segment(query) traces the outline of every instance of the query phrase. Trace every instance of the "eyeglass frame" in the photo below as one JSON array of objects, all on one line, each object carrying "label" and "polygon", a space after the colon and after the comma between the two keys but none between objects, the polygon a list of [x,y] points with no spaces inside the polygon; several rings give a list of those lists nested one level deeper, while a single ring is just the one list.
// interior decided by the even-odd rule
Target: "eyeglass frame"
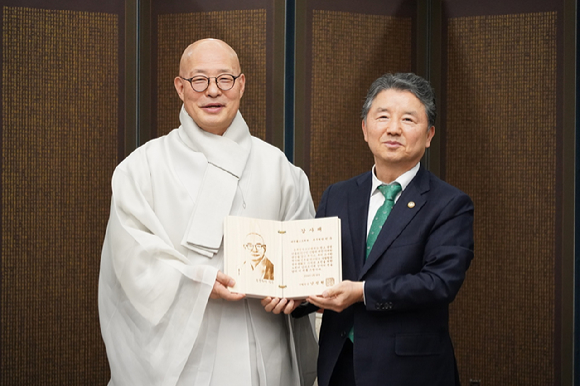
[{"label": "eyeglass frame", "polygon": [[[240,73],[237,77],[231,74],[221,74],[215,77],[209,77],[202,74],[195,75],[190,78],[185,78],[180,75],[179,76],[181,79],[189,82],[194,92],[202,93],[206,91],[209,87],[211,80],[211,79],[215,79],[216,87],[222,91],[228,91],[232,89],[235,85],[236,80],[244,74]],[[203,90],[199,91],[194,88],[192,82],[193,79],[198,77],[202,77],[207,79],[207,85]],[[230,76],[233,78],[232,87],[231,87],[227,89],[222,89],[219,84],[218,79],[219,78],[224,76]]]},{"label": "eyeglass frame", "polygon": [[259,250],[266,249],[266,245],[261,243],[246,243],[242,246],[246,249],[251,251],[252,250],[256,249],[257,251]]}]

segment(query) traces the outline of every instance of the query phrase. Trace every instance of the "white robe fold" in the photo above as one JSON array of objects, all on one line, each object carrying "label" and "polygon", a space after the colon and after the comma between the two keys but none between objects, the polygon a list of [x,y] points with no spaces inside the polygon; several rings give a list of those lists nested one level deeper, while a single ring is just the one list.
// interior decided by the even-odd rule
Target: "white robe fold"
[{"label": "white robe fold", "polygon": [[[180,127],[167,135],[148,142],[133,152],[116,168],[112,180],[111,212],[102,252],[99,286],[99,315],[111,371],[110,386],[187,385],[311,385],[314,380],[317,348],[312,319],[295,319],[265,312],[258,299],[247,299],[237,302],[209,299],[217,272],[223,269],[222,222],[226,214],[277,220],[288,220],[314,217],[314,211],[307,178],[303,171],[289,163],[283,153],[276,148],[250,135],[246,123],[239,113],[223,138],[214,138],[201,130],[182,110]],[[216,185],[235,190],[226,192],[223,205],[219,204]],[[204,226],[203,216],[213,216]]]}]

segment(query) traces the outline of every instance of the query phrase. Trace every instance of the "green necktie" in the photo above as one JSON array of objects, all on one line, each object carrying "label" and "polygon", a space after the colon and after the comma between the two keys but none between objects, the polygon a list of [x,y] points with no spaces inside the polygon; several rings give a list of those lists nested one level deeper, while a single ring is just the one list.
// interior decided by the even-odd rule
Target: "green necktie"
[{"label": "green necktie", "polygon": [[[371,225],[367,239],[366,258],[367,258],[384,224],[394,205],[394,200],[397,195],[402,189],[401,185],[396,182],[390,185],[382,185],[378,186],[379,191],[385,196],[385,200],[382,206],[377,211]],[[349,330],[348,337],[354,343],[354,327]]]},{"label": "green necktie", "polygon": [[402,189],[399,183],[396,182],[390,185],[382,185],[378,186],[379,191],[385,196],[385,200],[382,206],[377,211],[371,225],[367,239],[366,258],[368,256],[383,226],[394,205],[394,200],[397,195]]}]

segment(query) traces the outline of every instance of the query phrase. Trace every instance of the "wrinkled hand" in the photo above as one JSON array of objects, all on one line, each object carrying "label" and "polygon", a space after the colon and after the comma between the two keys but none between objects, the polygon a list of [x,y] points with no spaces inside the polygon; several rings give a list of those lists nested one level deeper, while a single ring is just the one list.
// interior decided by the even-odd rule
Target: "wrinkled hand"
[{"label": "wrinkled hand", "polygon": [[357,302],[363,302],[363,282],[354,282],[346,280],[323,292],[322,296],[310,296],[305,300],[321,308],[330,310],[340,312]]},{"label": "wrinkled hand", "polygon": [[244,298],[245,294],[234,293],[229,290],[228,287],[234,287],[235,283],[234,279],[220,271],[218,271],[216,279],[210,297],[212,299],[224,299],[230,301],[238,301]]},{"label": "wrinkled hand", "polygon": [[282,312],[285,314],[290,314],[297,306],[301,304],[302,300],[294,299],[289,299],[283,298],[281,299],[277,298],[267,297],[262,299],[261,303],[267,312],[271,312],[275,314],[279,314]]}]

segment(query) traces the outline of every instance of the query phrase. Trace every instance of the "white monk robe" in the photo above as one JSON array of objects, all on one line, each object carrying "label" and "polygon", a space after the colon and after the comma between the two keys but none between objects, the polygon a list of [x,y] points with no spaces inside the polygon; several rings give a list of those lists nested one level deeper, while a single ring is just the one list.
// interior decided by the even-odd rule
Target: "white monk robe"
[{"label": "white monk robe", "polygon": [[116,168],[112,180],[111,212],[103,247],[99,285],[99,310],[102,334],[111,368],[110,386],[187,385],[203,386],[246,385],[292,386],[313,384],[318,350],[312,320],[267,313],[258,300],[248,298],[238,302],[209,299],[218,269],[223,271],[223,219],[227,214],[276,220],[289,220],[314,217],[314,211],[307,178],[302,170],[289,163],[283,153],[276,148],[250,135],[247,125],[239,112],[224,136],[215,136],[200,129],[182,108],[180,115],[181,126],[165,136],[150,141],[133,152]]}]

